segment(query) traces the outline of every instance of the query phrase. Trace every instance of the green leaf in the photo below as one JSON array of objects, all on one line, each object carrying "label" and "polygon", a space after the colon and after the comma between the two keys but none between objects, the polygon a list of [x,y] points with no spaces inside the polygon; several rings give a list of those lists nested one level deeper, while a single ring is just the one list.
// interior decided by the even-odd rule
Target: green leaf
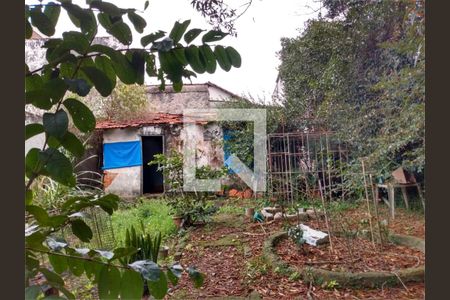
[{"label": "green leaf", "polygon": [[113,84],[108,77],[108,76],[101,71],[95,67],[81,67],[82,72],[93,82],[95,87],[100,94],[104,97],[106,97],[110,95],[114,87]]},{"label": "green leaf", "polygon": [[132,84],[136,82],[136,73],[131,63],[126,57],[126,56],[121,53],[117,52],[115,52],[110,56],[112,63],[113,67],[117,75],[122,82],[126,84]]},{"label": "green leaf", "polygon": [[102,209],[111,215],[113,211],[118,209],[118,203],[120,202],[120,198],[116,195],[112,194],[108,194],[104,196],[103,196],[95,201],[94,200],[95,205],[99,205]]},{"label": "green leaf", "polygon": [[152,33],[145,36],[141,38],[141,44],[144,48],[145,47],[151,43],[152,43],[157,40],[163,37],[164,37],[165,33],[164,31],[157,31],[159,32]]},{"label": "green leaf", "polygon": [[187,20],[181,23],[177,21],[174,25],[169,35],[169,37],[173,40],[174,44],[178,43],[182,37],[185,32],[191,21],[189,20]]},{"label": "green leaf", "polygon": [[115,249],[114,249],[113,253],[114,253],[113,257],[110,259],[112,260],[130,256],[134,254],[139,250],[134,247],[120,247]]},{"label": "green leaf", "polygon": [[116,74],[112,65],[111,61],[108,57],[104,56],[99,56],[95,58],[95,63],[96,67],[104,73],[109,79],[112,84],[113,88],[116,86]]},{"label": "green leaf", "polygon": [[78,237],[81,241],[86,242],[88,242],[92,239],[93,235],[92,231],[90,228],[83,220],[79,219],[76,219],[71,221],[71,228],[74,235]]},{"label": "green leaf", "polygon": [[168,52],[163,52],[159,51],[158,55],[160,62],[161,67],[167,75],[167,79],[168,78],[173,82],[180,82],[182,77],[182,73],[183,67],[179,62],[172,51]]},{"label": "green leaf", "polygon": [[233,48],[234,47],[228,46],[225,50],[230,60],[232,66],[236,68],[239,68],[241,65],[241,58],[240,54]]},{"label": "green leaf", "polygon": [[168,268],[167,272],[167,276],[168,278],[174,286],[177,285],[178,282],[181,277],[183,269],[181,265],[178,263],[176,263],[174,264]]},{"label": "green leaf", "polygon": [[64,79],[65,82],[68,86],[70,91],[71,91],[77,94],[82,97],[83,97],[89,94],[91,87],[87,82],[86,80],[82,79],[66,79],[68,78]]},{"label": "green leaf", "polygon": [[26,91],[30,91],[42,89],[43,85],[43,81],[41,76],[37,74],[33,74],[32,76],[26,76],[25,79],[25,89]]},{"label": "green leaf", "polygon": [[36,285],[34,285],[27,287],[25,290],[25,300],[34,300],[38,298],[42,293],[41,287]]},{"label": "green leaf", "polygon": [[51,98],[53,99],[53,104],[57,103],[58,101],[62,99],[66,92],[68,88],[68,87],[65,82],[65,81],[60,78],[57,77],[49,80],[45,82],[43,87]]},{"label": "green leaf", "polygon": [[66,112],[65,111],[60,109],[55,113],[44,113],[43,118],[43,126],[45,130],[45,131],[49,136],[53,136],[57,138],[60,138],[67,132],[69,120]]},{"label": "green leaf", "polygon": [[33,174],[40,174],[41,171],[43,167],[44,163],[41,161],[39,153],[40,153],[40,149],[36,148],[31,148],[28,152],[25,158],[25,165],[26,175],[29,179]]},{"label": "green leaf", "polygon": [[33,191],[29,189],[27,189],[25,193],[26,193],[25,196],[25,205],[31,205],[33,198]]},{"label": "green leaf", "polygon": [[63,215],[55,215],[57,216],[53,216],[49,217],[48,221],[47,226],[50,227],[56,228],[60,226],[67,220],[67,216]]},{"label": "green leaf", "polygon": [[67,261],[66,257],[60,255],[50,254],[48,256],[50,264],[51,264],[55,272],[60,274],[64,272],[68,267]]},{"label": "green leaf", "polygon": [[25,126],[25,140],[27,140],[32,137],[39,134],[44,132],[44,128],[42,125],[42,124],[37,123],[33,123]]},{"label": "green leaf", "polygon": [[70,271],[73,275],[78,277],[81,276],[84,272],[84,260],[80,258],[68,257],[67,256],[66,260]]},{"label": "green leaf", "polygon": [[189,267],[188,269],[188,273],[191,280],[193,281],[195,289],[196,288],[198,288],[202,286],[204,281],[204,275],[198,271],[194,268],[193,267]]},{"label": "green leaf", "polygon": [[185,54],[188,61],[193,70],[198,73],[201,74],[205,72],[205,67],[202,63],[200,59],[200,55],[199,48],[193,45],[192,45],[185,49]]},{"label": "green leaf", "polygon": [[228,72],[231,68],[231,63],[227,53],[223,46],[218,45],[218,46],[215,47],[214,53],[219,64],[222,69]]},{"label": "green leaf", "polygon": [[205,67],[207,72],[211,74],[215,72],[216,68],[216,59],[214,53],[211,48],[207,45],[206,44],[199,47],[200,53],[200,55],[203,59]]},{"label": "green leaf", "polygon": [[49,110],[53,105],[50,99],[50,96],[47,91],[43,90],[34,90],[30,91],[25,92],[25,99],[27,104],[33,104],[35,107],[46,110]]},{"label": "green leaf", "polygon": [[69,112],[72,118],[73,122],[78,129],[83,132],[89,132],[95,129],[95,125],[96,123],[94,115],[88,107],[79,101],[72,98],[64,100],[63,104]]},{"label": "green leaf", "polygon": [[87,34],[89,37],[93,37],[95,34],[97,29],[97,25],[94,13],[91,9],[83,9],[79,6],[71,3],[68,1],[64,1],[61,5],[68,13],[69,17],[74,25],[79,28],[81,28],[82,32]]},{"label": "green leaf", "polygon": [[49,176],[54,180],[62,184],[70,186],[75,186],[75,179],[73,175],[73,168],[71,163],[69,159],[55,148],[49,148],[44,151],[39,153],[41,161],[46,162],[45,169]]},{"label": "green leaf", "polygon": [[103,264],[96,263],[92,261],[86,260],[84,262],[84,267],[86,276],[90,279],[94,276],[99,272],[102,265]]},{"label": "green leaf", "polygon": [[167,293],[168,289],[168,285],[166,276],[164,272],[160,272],[160,276],[158,281],[147,281],[148,286],[150,291],[150,293],[154,298],[159,299],[163,299],[164,297]]},{"label": "green leaf", "polygon": [[121,274],[119,270],[115,267],[108,265],[102,267],[99,275],[98,284],[98,291],[100,299],[117,299],[121,290]]},{"label": "green leaf", "polygon": [[29,214],[33,215],[33,216],[38,223],[38,224],[43,225],[47,224],[49,216],[47,212],[42,207],[34,205],[28,205],[30,206],[26,206],[25,209]]},{"label": "green leaf", "polygon": [[33,30],[31,26],[31,25],[28,20],[25,20],[25,39],[30,39],[32,36]]},{"label": "green leaf", "polygon": [[45,268],[40,268],[39,270],[45,277],[49,283],[58,285],[63,286],[64,284],[64,282],[62,278],[57,274]]},{"label": "green leaf", "polygon": [[157,72],[155,64],[155,56],[152,54],[150,54],[146,56],[146,73],[151,77],[155,77],[158,75]]},{"label": "green leaf", "polygon": [[60,14],[61,8],[60,6],[53,2],[48,2],[45,7],[44,12],[44,13],[48,18],[51,22],[54,27],[56,26]]},{"label": "green leaf", "polygon": [[191,43],[196,37],[200,35],[200,33],[204,31],[204,30],[196,28],[190,30],[184,35],[184,39],[187,44]]},{"label": "green leaf", "polygon": [[188,65],[188,62],[185,53],[185,49],[183,48],[176,48],[171,50],[179,62],[184,66]]},{"label": "green leaf", "polygon": [[40,32],[47,36],[51,36],[54,35],[55,31],[55,27],[49,17],[42,12],[40,7],[37,6],[30,9],[30,12],[31,22],[33,26],[37,27]]},{"label": "green leaf", "polygon": [[122,21],[120,21],[115,23],[106,31],[109,33],[119,40],[122,44],[126,45],[130,45],[131,44],[133,39],[131,30],[127,24]]},{"label": "green leaf", "polygon": [[141,300],[144,288],[144,283],[140,274],[134,271],[130,270],[125,270],[122,275],[121,285],[121,289],[120,293],[121,299],[125,299],[134,300]]},{"label": "green leaf", "polygon": [[128,13],[128,17],[130,21],[133,25],[135,29],[138,33],[143,33],[144,29],[145,28],[147,24],[144,18],[143,18],[137,14],[133,11],[129,11]]},{"label": "green leaf", "polygon": [[67,49],[72,49],[76,51],[80,54],[84,54],[88,49],[90,44],[88,39],[87,39],[86,35],[80,32],[70,31],[63,33],[63,42],[62,46]]},{"label": "green leaf", "polygon": [[74,134],[70,132],[66,132],[66,134],[62,137],[61,141],[61,145],[67,150],[77,157],[82,157],[84,153],[85,149],[83,144]]},{"label": "green leaf", "polygon": [[140,85],[144,84],[145,70],[145,52],[139,51],[137,50],[132,52],[132,56],[131,63],[133,67],[136,72],[136,83]]},{"label": "green leaf", "polygon": [[121,16],[123,13],[121,9],[115,5],[111,3],[99,1],[91,1],[90,6],[91,8],[95,8],[113,17]]},{"label": "green leaf", "polygon": [[213,30],[211,30],[205,34],[202,38],[202,42],[205,43],[213,42],[221,40],[226,36],[228,35],[228,34],[221,31]]}]

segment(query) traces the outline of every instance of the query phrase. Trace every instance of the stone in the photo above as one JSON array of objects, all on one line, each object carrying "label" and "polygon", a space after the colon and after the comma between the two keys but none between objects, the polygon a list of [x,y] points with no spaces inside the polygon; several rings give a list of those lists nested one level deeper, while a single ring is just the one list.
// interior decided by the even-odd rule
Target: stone
[{"label": "stone", "polygon": [[328,234],[325,233],[311,228],[310,227],[303,224],[298,225],[303,232],[303,234],[302,238],[305,239],[305,242],[310,245],[315,246],[327,243],[329,242],[329,239]]},{"label": "stone", "polygon": [[264,210],[269,213],[274,214],[278,212],[281,212],[281,208],[279,207],[265,207]]},{"label": "stone", "polygon": [[263,210],[262,208],[261,213],[264,217],[266,221],[270,221],[273,220],[274,217],[273,214],[268,212],[264,209]]},{"label": "stone", "polygon": [[277,220],[282,219],[283,215],[281,212],[277,212],[276,214],[275,212],[274,219],[275,220]]}]

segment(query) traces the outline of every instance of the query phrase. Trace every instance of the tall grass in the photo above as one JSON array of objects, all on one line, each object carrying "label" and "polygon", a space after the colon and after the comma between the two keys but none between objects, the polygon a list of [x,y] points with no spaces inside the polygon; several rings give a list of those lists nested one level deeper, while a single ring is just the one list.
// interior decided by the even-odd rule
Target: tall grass
[{"label": "tall grass", "polygon": [[136,228],[141,228],[141,220],[145,228],[145,231],[153,235],[160,231],[164,241],[167,237],[176,232],[176,227],[172,219],[170,206],[162,199],[146,199],[144,198],[139,200],[135,207],[118,209],[112,216],[112,224],[117,243],[123,246],[126,234],[126,229],[132,226]]}]

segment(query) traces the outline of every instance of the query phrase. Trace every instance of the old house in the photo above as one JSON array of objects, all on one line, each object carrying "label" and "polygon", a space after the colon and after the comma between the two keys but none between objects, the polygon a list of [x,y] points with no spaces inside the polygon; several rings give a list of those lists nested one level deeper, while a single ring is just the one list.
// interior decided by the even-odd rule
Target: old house
[{"label": "old house", "polygon": [[[163,153],[168,154],[173,150],[181,152],[185,135],[183,128],[183,108],[216,108],[238,96],[212,83],[208,82],[204,84],[188,84],[184,86],[181,92],[175,93],[171,87],[167,87],[164,92],[159,91],[158,86],[148,86],[146,90],[148,101],[148,112],[143,117],[135,118],[131,117],[123,121],[98,121],[96,127],[102,141],[102,152],[101,157],[105,191],[113,193],[126,197],[132,197],[144,194],[156,194],[165,192],[164,179],[162,173],[157,170],[157,166],[149,166],[148,164],[155,154]],[[214,123],[200,122],[196,120],[195,125],[195,134],[198,140],[196,156],[198,166],[207,165],[213,167],[221,167],[224,162],[224,154],[222,145],[219,141],[224,137],[221,127]]]}]

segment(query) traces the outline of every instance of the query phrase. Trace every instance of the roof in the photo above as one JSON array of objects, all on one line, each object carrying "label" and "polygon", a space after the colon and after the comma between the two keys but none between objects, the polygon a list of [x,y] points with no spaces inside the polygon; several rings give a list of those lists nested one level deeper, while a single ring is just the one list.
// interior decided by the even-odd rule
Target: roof
[{"label": "roof", "polygon": [[[150,113],[144,117],[135,119],[121,120],[123,121],[110,120],[98,121],[96,125],[96,129],[114,129],[133,128],[151,125],[172,124],[183,124],[183,114],[155,113]],[[197,121],[195,122],[200,124],[204,124],[207,122]]]}]

